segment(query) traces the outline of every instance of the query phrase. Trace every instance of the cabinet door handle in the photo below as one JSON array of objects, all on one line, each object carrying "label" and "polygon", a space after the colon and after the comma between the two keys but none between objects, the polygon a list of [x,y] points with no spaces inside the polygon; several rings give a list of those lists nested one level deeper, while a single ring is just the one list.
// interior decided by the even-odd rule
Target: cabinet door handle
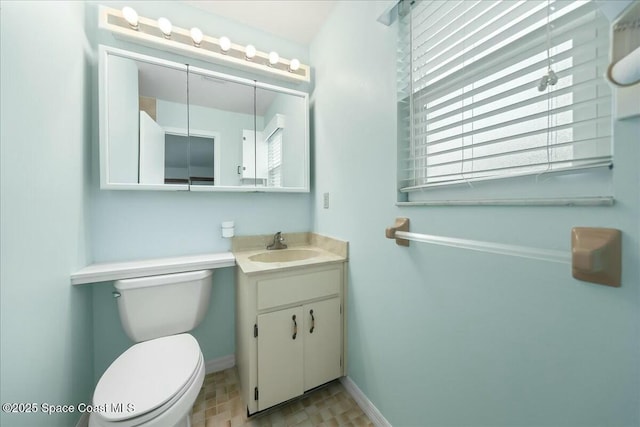
[{"label": "cabinet door handle", "polygon": [[312,334],[315,328],[315,321],[314,314],[313,310],[310,310],[311,320],[311,327],[309,332]]},{"label": "cabinet door handle", "polygon": [[295,340],[297,336],[297,328],[296,315],[293,315],[292,318],[294,326],[292,339]]}]

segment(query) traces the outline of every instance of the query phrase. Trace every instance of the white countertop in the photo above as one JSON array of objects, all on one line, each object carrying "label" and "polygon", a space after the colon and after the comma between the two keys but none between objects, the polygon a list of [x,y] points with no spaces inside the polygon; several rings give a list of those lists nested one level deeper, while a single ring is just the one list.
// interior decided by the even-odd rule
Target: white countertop
[{"label": "white countertop", "polygon": [[236,262],[235,257],[232,252],[222,252],[187,256],[141,260],[122,262],[93,264],[83,268],[71,275],[71,284],[76,285],[103,282],[109,282],[114,280],[183,272],[199,270],[205,270],[235,266]]}]

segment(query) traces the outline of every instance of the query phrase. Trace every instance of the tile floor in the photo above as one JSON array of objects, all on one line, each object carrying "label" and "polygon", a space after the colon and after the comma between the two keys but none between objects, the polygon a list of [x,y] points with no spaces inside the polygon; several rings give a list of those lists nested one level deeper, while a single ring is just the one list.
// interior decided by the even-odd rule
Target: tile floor
[{"label": "tile floor", "polygon": [[371,422],[345,390],[338,380],[333,382],[286,404],[280,405],[247,419],[246,414],[246,407],[242,401],[240,394],[238,377],[236,367],[226,370],[210,374],[206,376],[201,390],[195,402],[191,418],[192,427],[234,427],[238,426],[261,427],[273,427],[304,426],[309,427],[340,426],[374,426]]}]

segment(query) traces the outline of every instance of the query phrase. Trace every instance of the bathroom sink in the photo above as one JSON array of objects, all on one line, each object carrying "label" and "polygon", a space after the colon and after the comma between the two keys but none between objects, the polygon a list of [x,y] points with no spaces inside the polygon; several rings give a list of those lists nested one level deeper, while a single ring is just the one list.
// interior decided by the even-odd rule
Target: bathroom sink
[{"label": "bathroom sink", "polygon": [[256,262],[272,263],[277,262],[287,262],[305,260],[315,257],[320,254],[318,251],[307,249],[288,249],[284,250],[276,250],[264,252],[249,256],[249,260]]}]

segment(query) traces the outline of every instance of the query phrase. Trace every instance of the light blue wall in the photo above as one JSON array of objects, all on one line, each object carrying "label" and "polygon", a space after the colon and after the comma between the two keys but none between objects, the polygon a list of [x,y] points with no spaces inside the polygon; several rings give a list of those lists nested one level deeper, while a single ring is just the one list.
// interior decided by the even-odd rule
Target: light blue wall
[{"label": "light blue wall", "polygon": [[[90,104],[89,99],[90,71],[86,49],[88,45],[84,29],[85,7],[81,2],[42,2],[35,6],[29,2],[1,2],[0,7],[0,183],[0,243],[1,402],[30,402],[74,405],[88,400],[93,384],[91,287],[70,287],[70,274],[90,261],[88,223],[88,193],[90,154]],[[74,426],[80,415],[76,413],[57,415],[6,414],[2,411],[0,424],[4,426]]]},{"label": "light blue wall", "polygon": [[[281,230],[285,232],[308,231],[311,227],[310,194],[255,194],[121,191],[99,191],[97,115],[97,70],[94,66],[94,123],[91,191],[92,215],[91,233],[93,262],[103,262],[226,251],[230,250],[230,241],[220,237],[221,221],[235,220],[237,235],[268,234]],[[215,36],[226,35],[233,41],[240,44],[252,43],[260,50],[276,49],[282,57],[298,57],[303,62],[308,62],[308,51],[306,47],[299,46],[240,24],[208,14],[179,2],[146,1],[142,2],[105,2],[109,7],[120,8],[127,4],[134,7],[140,15],[151,18],[165,16],[175,25],[185,28],[198,25],[204,33]],[[231,268],[215,272],[211,306],[207,317],[195,333],[203,350],[205,361],[235,353],[234,332],[234,274]],[[93,300],[95,362],[95,382],[112,361],[131,344],[123,333],[111,293],[113,289],[110,284],[96,284]],[[87,7],[88,32],[91,36],[92,48],[95,52],[98,44],[104,44],[227,73],[232,72],[245,77],[252,77],[244,73],[218,68],[214,65],[114,39],[111,35],[97,28],[98,3],[90,3]],[[305,86],[292,86],[280,81],[265,79],[266,82],[303,90]]]},{"label": "light blue wall", "polygon": [[[396,156],[395,30],[375,21],[386,6],[384,2],[341,1],[311,46],[311,62],[314,66],[315,86],[311,99],[314,154],[314,231],[350,241],[348,374],[392,424],[398,426],[546,426],[636,426],[640,424],[639,261],[639,201],[640,119],[615,123],[614,207],[588,208],[534,207],[460,207],[396,208],[395,160]],[[384,230],[399,216],[411,217],[411,231],[425,233],[569,251],[571,226],[602,226],[622,229],[624,254],[622,287],[618,289],[580,282],[571,278],[569,266],[415,243],[405,249],[384,238]],[[322,193],[330,192],[330,209],[322,209]]]}]

